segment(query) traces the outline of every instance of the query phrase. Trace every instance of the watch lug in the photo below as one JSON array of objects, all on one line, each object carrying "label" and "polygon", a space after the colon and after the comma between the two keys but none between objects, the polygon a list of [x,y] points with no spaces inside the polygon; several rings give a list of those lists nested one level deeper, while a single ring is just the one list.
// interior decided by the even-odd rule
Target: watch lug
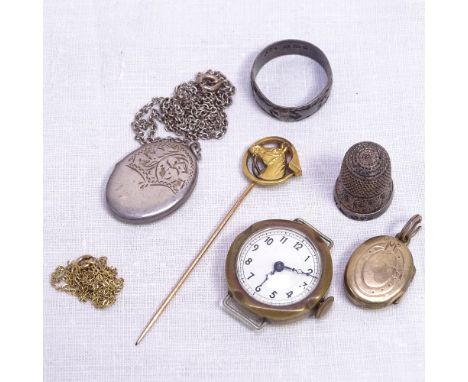
[{"label": "watch lug", "polygon": [[333,246],[333,241],[328,237],[321,232],[309,223],[305,221],[306,220],[299,218],[294,219],[294,221],[299,223],[306,225],[310,228],[314,230],[326,243],[330,250]]},{"label": "watch lug", "polygon": [[238,304],[232,297],[229,293],[228,293],[223,300],[223,306],[226,312],[232,316],[248,326],[253,329],[258,330],[262,329],[265,324],[266,324],[266,320],[248,311]]}]

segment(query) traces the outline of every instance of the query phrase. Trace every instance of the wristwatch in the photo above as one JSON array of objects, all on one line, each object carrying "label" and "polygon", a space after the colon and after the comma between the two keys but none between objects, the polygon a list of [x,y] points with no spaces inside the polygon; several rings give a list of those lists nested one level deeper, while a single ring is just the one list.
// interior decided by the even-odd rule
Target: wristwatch
[{"label": "wristwatch", "polygon": [[260,329],[268,322],[282,323],[294,321],[312,315],[318,318],[323,316],[331,306],[334,297],[325,297],[330,286],[333,272],[330,250],[333,244],[331,240],[302,219],[288,220],[274,219],[257,222],[238,235],[230,247],[226,261],[226,275],[228,287],[228,293],[223,302],[226,311],[252,328]]}]

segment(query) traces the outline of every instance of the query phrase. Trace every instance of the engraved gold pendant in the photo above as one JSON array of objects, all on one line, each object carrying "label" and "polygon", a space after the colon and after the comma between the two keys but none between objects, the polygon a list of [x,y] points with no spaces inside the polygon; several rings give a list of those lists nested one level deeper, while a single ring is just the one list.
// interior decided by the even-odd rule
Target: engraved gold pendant
[{"label": "engraved gold pendant", "polygon": [[411,253],[408,247],[411,238],[419,231],[422,219],[420,215],[415,215],[409,220],[400,233],[396,237],[388,236],[377,236],[366,241],[354,251],[346,267],[344,280],[347,293],[353,303],[361,307],[375,309],[398,303],[412,281],[416,271]]},{"label": "engraved gold pendant", "polygon": [[111,211],[120,219],[132,223],[142,223],[154,221],[162,218],[179,208],[190,196],[195,186],[198,174],[197,160],[200,159],[198,142],[190,145],[179,139],[165,138],[152,143],[145,144],[125,157],[117,163],[108,181],[106,189],[106,200]]}]

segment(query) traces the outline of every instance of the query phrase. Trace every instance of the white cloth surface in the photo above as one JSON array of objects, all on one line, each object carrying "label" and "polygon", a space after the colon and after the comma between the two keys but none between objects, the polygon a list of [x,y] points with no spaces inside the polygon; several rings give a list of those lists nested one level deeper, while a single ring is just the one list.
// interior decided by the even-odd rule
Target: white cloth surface
[{"label": "white cloth surface", "polygon": [[[44,11],[44,220],[44,381],[416,381],[424,380],[424,228],[410,244],[418,273],[400,304],[377,311],[362,310],[351,304],[344,293],[343,272],[350,254],[364,240],[380,234],[396,234],[414,213],[424,214],[424,2],[419,0],[301,1],[136,1],[46,0]],[[115,162],[137,147],[130,126],[134,113],[154,96],[170,96],[175,86],[210,68],[222,71],[238,87],[233,104],[227,111],[230,127],[221,141],[203,141],[198,183],[192,196],[180,210],[159,222],[138,226],[123,224],[110,215],[105,205],[105,184]],[[321,320],[309,319],[285,326],[269,326],[256,334],[226,314],[219,305],[226,292],[224,258],[233,239],[249,225],[262,219],[302,217],[333,239],[334,278],[329,294],[336,297],[332,310]],[[268,116],[254,103],[248,78],[254,57],[266,45],[285,38],[303,39],[319,46],[328,56],[335,78],[330,99],[316,115],[296,123],[280,122]],[[253,141],[268,135],[281,135],[296,145],[305,175],[278,188],[255,188],[203,259],[147,338],[138,348],[133,345],[142,328],[247,183],[239,164],[244,151]],[[333,202],[333,188],[344,154],[351,145],[367,139],[385,146],[391,157],[395,190],[392,206],[381,218],[366,222],[352,221],[340,213]],[[106,256],[126,282],[116,304],[103,312],[51,288],[48,278],[55,267],[84,254]],[[267,66],[259,79],[271,97],[286,104],[300,103],[313,89],[309,61],[287,57]]]}]

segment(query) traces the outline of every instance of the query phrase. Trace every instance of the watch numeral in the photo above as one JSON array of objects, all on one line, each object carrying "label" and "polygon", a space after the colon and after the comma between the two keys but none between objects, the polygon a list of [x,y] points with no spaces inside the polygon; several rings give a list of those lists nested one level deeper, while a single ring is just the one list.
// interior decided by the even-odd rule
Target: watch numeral
[{"label": "watch numeral", "polygon": [[273,297],[274,299],[277,293],[277,291],[274,291],[268,296],[273,299]]},{"label": "watch numeral", "polygon": [[270,237],[267,237],[265,241],[265,242],[267,245],[271,245],[273,243],[274,239]]},{"label": "watch numeral", "polygon": [[288,238],[283,236],[280,241],[283,245],[288,239]]},{"label": "watch numeral", "polygon": [[253,247],[252,251],[254,251],[258,250],[259,246],[258,244],[254,244]]},{"label": "watch numeral", "polygon": [[303,244],[299,242],[298,242],[294,245],[294,249],[299,250],[303,247]]},{"label": "watch numeral", "polygon": [[256,275],[252,272],[250,272],[250,276],[246,278],[249,279],[255,276]]},{"label": "watch numeral", "polygon": [[309,275],[312,275],[313,271],[313,269],[308,269],[307,272]]},{"label": "watch numeral", "polygon": [[302,286],[305,287],[308,285],[307,282],[304,282]]},{"label": "watch numeral", "polygon": [[307,261],[310,257],[310,255],[308,256],[307,257],[304,261]]},{"label": "watch numeral", "polygon": [[290,298],[292,296],[293,292],[294,291],[290,291],[286,293],[287,297]]},{"label": "watch numeral", "polygon": [[245,260],[245,264],[248,265],[253,261],[252,258],[247,258],[249,259]]},{"label": "watch numeral", "polygon": [[256,287],[255,290],[256,292],[260,292],[261,290],[261,286],[260,285]]}]

